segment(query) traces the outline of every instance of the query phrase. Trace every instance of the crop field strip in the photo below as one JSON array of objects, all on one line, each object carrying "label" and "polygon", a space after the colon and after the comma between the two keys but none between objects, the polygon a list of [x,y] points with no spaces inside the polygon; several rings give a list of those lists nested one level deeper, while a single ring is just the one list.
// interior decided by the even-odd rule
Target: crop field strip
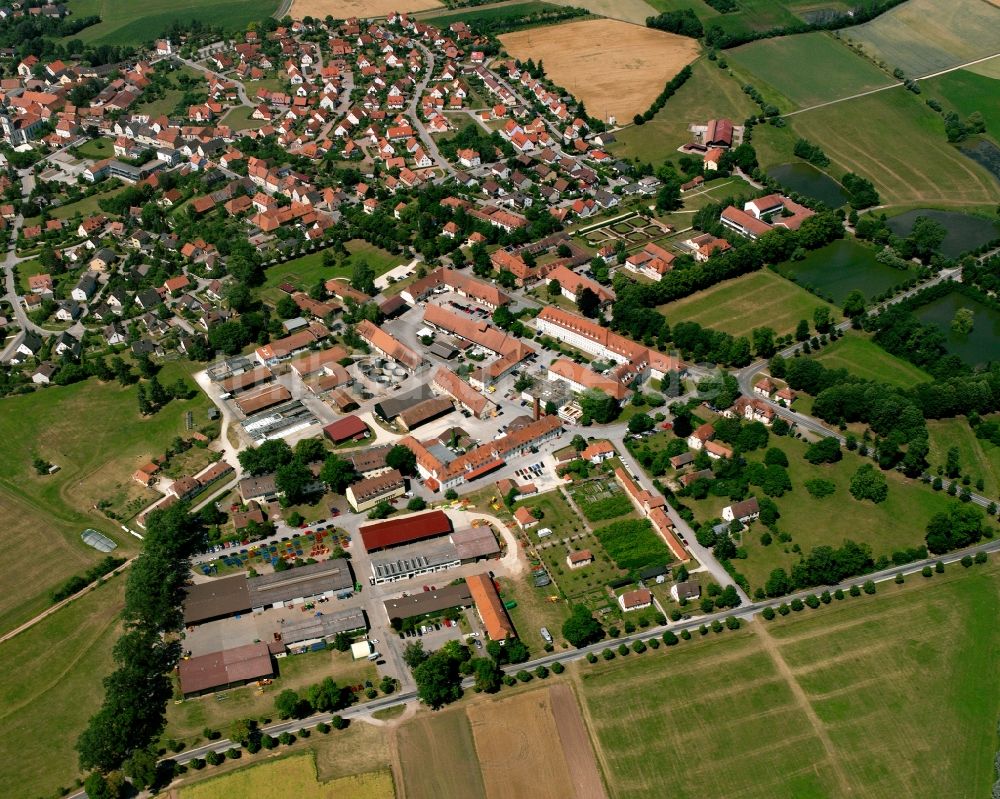
[{"label": "crop field strip", "polygon": [[805,107],[835,100],[868,90],[899,83],[828,33],[813,32],[799,35],[762,40],[726,51],[727,57],[786,98],[796,107]]},{"label": "crop field strip", "polygon": [[829,368],[846,368],[849,372],[865,379],[889,383],[904,388],[908,388],[931,380],[930,376],[917,367],[887,352],[876,344],[861,336],[850,333],[822,349],[813,357]]},{"label": "crop field strip", "polygon": [[[740,797],[794,796],[925,797],[981,795],[990,782],[996,708],[1000,701],[1000,667],[994,657],[1000,638],[993,620],[1000,609],[1000,569],[994,564],[975,571],[957,571],[927,586],[919,575],[907,578],[907,586],[880,588],[878,599],[838,601],[819,611],[810,611],[745,632],[668,649],[669,666],[656,662],[661,655],[630,656],[628,661],[582,668],[577,677],[580,695],[615,797],[655,797],[663,784],[671,785],[673,796],[722,795]],[[936,768],[923,768],[932,757]]]},{"label": "crop field strip", "polygon": [[[797,115],[791,124],[795,132],[820,146],[834,163],[833,173],[851,171],[873,180],[886,206],[925,203],[946,207],[996,203],[997,182],[986,171],[947,143],[941,119],[918,98],[903,90],[892,90],[850,100]],[[886,146],[884,138],[886,130],[897,131],[894,145]]]},{"label": "crop field strip", "polygon": [[464,708],[456,708],[432,714],[420,714],[401,725],[396,731],[396,744],[404,796],[408,799],[485,799],[486,791],[478,764],[472,730]]},{"label": "crop field strip", "polygon": [[909,0],[865,24],[842,31],[844,38],[861,43],[867,55],[884,60],[891,69],[898,67],[911,77],[920,77],[995,53],[997,49],[996,31],[1000,29],[1000,7],[982,0],[950,0],[946,4],[933,0]]},{"label": "crop field strip", "polygon": [[174,22],[196,19],[207,25],[219,26],[233,32],[246,29],[247,25],[272,15],[279,7],[279,0],[145,0],[139,3],[128,0],[69,0],[69,10],[79,17],[97,15],[101,17],[101,23],[84,29],[72,37],[88,43],[101,44],[138,45],[152,40],[166,32]]}]

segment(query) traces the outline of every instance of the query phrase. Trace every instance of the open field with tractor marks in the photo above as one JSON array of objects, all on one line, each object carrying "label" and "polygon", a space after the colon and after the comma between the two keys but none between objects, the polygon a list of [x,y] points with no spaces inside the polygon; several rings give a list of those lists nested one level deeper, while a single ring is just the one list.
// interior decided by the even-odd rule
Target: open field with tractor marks
[{"label": "open field with tractor marks", "polygon": [[613,797],[661,797],[666,784],[677,799],[705,796],[774,797],[907,797],[978,796],[989,791],[1000,701],[1000,662],[995,658],[1000,632],[993,619],[1000,610],[1000,577],[996,563],[969,572],[954,564],[945,575],[908,577],[905,586],[880,585],[877,597],[849,598],[771,622],[755,621],[747,631],[705,639],[593,666],[582,665],[576,675],[578,691]]},{"label": "open field with tractor marks", "polygon": [[641,27],[616,20],[596,19],[503,34],[500,39],[509,54],[523,60],[544,61],[547,76],[583,102],[590,114],[606,120],[613,115],[621,124],[646,110],[663,88],[664,84],[698,55],[698,44],[694,39]]},{"label": "open field with tractor marks", "polygon": [[772,327],[778,335],[793,331],[800,319],[811,320],[814,309],[819,306],[829,306],[834,318],[839,317],[839,311],[804,289],[768,270],[762,270],[757,272],[720,283],[713,287],[677,301],[658,307],[672,325],[682,321],[693,321],[710,328],[724,331],[736,336],[749,336],[753,328],[764,325]]}]

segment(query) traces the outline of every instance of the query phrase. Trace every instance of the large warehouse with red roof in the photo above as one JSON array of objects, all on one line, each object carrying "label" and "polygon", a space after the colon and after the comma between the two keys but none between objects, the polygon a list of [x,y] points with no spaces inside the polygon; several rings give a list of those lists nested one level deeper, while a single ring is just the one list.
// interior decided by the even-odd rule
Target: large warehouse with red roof
[{"label": "large warehouse with red roof", "polygon": [[452,524],[447,515],[440,509],[426,512],[361,526],[359,529],[365,549],[370,552],[425,540],[452,533]]}]

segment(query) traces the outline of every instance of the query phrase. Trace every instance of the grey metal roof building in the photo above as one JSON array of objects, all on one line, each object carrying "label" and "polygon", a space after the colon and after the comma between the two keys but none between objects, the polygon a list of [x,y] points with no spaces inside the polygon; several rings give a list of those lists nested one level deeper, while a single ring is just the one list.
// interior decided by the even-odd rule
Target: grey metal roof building
[{"label": "grey metal roof building", "polygon": [[464,579],[460,584],[446,586],[434,591],[423,592],[384,601],[384,605],[390,619],[397,618],[403,619],[435,612],[454,607],[467,607],[473,605],[472,596]]},{"label": "grey metal roof building", "polygon": [[300,649],[313,643],[331,639],[339,633],[366,630],[368,626],[364,610],[358,607],[331,613],[324,612],[320,615],[314,615],[300,621],[283,624],[280,629],[281,640],[289,649]]},{"label": "grey metal roof building", "polygon": [[253,609],[260,609],[288,604],[299,604],[309,599],[324,596],[331,596],[337,592],[354,586],[354,582],[347,559],[332,559],[322,562],[293,568],[289,570],[262,575],[248,579],[250,604]]},{"label": "grey metal roof building", "polygon": [[439,572],[481,559],[499,556],[500,549],[490,527],[460,530],[444,537],[393,548],[385,552],[371,555],[371,576],[368,580],[372,585],[409,579],[424,574]]}]

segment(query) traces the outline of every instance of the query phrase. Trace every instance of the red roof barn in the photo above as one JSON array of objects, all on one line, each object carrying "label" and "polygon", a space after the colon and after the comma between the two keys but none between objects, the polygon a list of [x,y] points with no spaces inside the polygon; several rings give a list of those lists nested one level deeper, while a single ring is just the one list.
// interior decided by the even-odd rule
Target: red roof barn
[{"label": "red roof barn", "polygon": [[420,541],[451,533],[452,529],[451,521],[443,511],[436,510],[361,526],[359,530],[366,550],[370,552]]},{"label": "red roof barn", "polygon": [[357,416],[352,414],[326,426],[323,429],[324,434],[335,444],[358,437],[367,435],[368,429],[364,421]]}]

